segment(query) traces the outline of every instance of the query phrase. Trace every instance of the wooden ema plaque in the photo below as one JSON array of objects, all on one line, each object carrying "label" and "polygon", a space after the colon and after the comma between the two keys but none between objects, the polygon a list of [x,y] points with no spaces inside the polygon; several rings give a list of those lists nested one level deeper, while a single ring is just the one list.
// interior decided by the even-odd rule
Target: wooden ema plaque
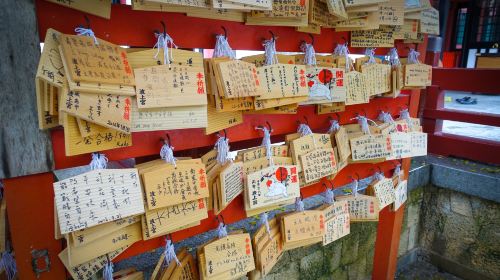
[{"label": "wooden ema plaque", "polygon": [[257,69],[254,64],[238,60],[231,60],[229,61],[216,63],[220,76],[220,92],[223,92],[225,98],[232,98],[262,95],[260,78],[258,76]]},{"label": "wooden ema plaque", "polygon": [[69,256],[69,264],[73,266],[82,264],[90,261],[102,255],[119,249],[126,246],[129,246],[142,239],[141,224],[137,222],[100,238],[84,246],[77,247],[73,245],[74,241],[70,239],[68,248]]},{"label": "wooden ema plaque", "polygon": [[132,69],[128,61],[126,50],[103,40],[97,38],[98,44],[95,43],[93,38],[88,36],[69,35],[63,34],[60,40],[60,51],[65,70],[68,80],[70,90],[75,91],[81,91],[89,93],[101,93],[123,95],[135,95],[134,87],[135,83]]},{"label": "wooden ema plaque", "polygon": [[300,161],[302,165],[302,170],[304,173],[304,178],[306,183],[309,183],[315,181],[332,174],[336,173],[337,167],[333,148],[319,148],[300,156]]},{"label": "wooden ema plaque", "polygon": [[332,148],[332,146],[329,134],[316,134],[312,133],[314,134],[304,136],[302,137],[298,137],[290,142],[290,152],[294,163],[297,164],[301,172],[302,165],[300,162],[300,156],[304,155],[316,149],[326,148],[324,149]]},{"label": "wooden ema plaque", "polygon": [[391,155],[391,149],[390,135],[376,134],[374,135],[364,135],[354,138],[350,139],[350,142],[352,154],[352,160],[355,161],[371,160],[378,159],[384,159]]},{"label": "wooden ema plaque", "polygon": [[391,204],[395,201],[395,193],[394,189],[393,182],[392,180],[388,178],[384,178],[383,180],[378,181],[373,184],[373,188],[375,195],[378,199],[379,205],[380,210]]},{"label": "wooden ema plaque", "polygon": [[427,133],[417,132],[409,132],[411,136],[411,152],[412,150],[411,156],[414,157],[427,155]]},{"label": "wooden ema plaque", "polygon": [[309,96],[308,101],[301,103],[304,104],[316,104],[338,102],[345,102],[346,94],[346,89],[344,79],[344,70],[339,68],[323,67],[319,67],[307,66],[307,73],[309,92]]},{"label": "wooden ema plaque", "polygon": [[406,202],[407,198],[407,180],[401,180],[397,185],[395,189],[394,188],[395,195],[395,199],[394,203],[393,210],[396,211]]},{"label": "wooden ema plaque", "polygon": [[434,35],[439,35],[439,11],[436,9],[432,7],[428,9],[421,12],[420,21],[420,32],[423,33]]},{"label": "wooden ema plaque", "polygon": [[175,205],[208,197],[208,191],[206,174],[204,165],[195,163],[184,163],[180,162],[175,167],[171,164],[164,164],[153,169],[154,170],[145,171],[142,175],[146,196],[147,206],[149,210]]},{"label": "wooden ema plaque", "polygon": [[241,193],[242,193],[244,188],[243,171],[243,162],[231,162],[222,169],[219,175],[220,189],[221,194],[220,199],[220,206],[219,211],[225,208],[235,198]]},{"label": "wooden ema plaque", "polygon": [[53,29],[48,29],[45,37],[44,46],[38,65],[35,81],[36,90],[39,127],[41,129],[47,129],[57,126],[59,122],[58,109],[58,98],[61,91],[67,89],[67,81],[65,77],[63,64],[59,52],[59,41],[61,33]]},{"label": "wooden ema plaque", "polygon": [[430,65],[420,64],[408,64],[404,65],[404,87],[424,87],[432,85],[432,68]]},{"label": "wooden ema plaque", "polygon": [[189,53],[189,58],[186,62],[182,60],[176,63],[172,63],[168,65],[160,65],[142,68],[134,69],[136,80],[137,105],[139,109],[148,108],[169,107],[207,105],[205,80],[202,54],[193,52],[183,51]]},{"label": "wooden ema plaque", "polygon": [[63,121],[64,133],[65,155],[70,156],[118,148],[132,146],[132,135],[124,132],[106,127],[98,126],[87,122],[91,128],[93,127],[91,135],[82,136],[79,128],[77,119],[71,115],[65,114],[62,117]]},{"label": "wooden ema plaque", "polygon": [[319,238],[320,242],[324,233],[324,216],[323,211],[313,210],[307,210],[300,212],[296,212],[283,216],[281,225],[282,227],[282,236],[284,240],[284,243],[293,242],[301,242],[305,241],[309,239],[314,239]]},{"label": "wooden ema plaque", "polygon": [[349,234],[350,232],[350,217],[349,213],[341,213],[343,214],[338,214],[334,216],[329,220],[325,221],[325,233],[323,236],[323,246],[327,245]]},{"label": "wooden ema plaque", "polygon": [[345,102],[335,102],[333,103],[325,104],[321,104],[317,105],[316,113],[319,115],[324,114],[328,114],[341,112],[345,111]]},{"label": "wooden ema plaque", "polygon": [[[264,54],[258,54],[260,55],[256,55],[243,57],[240,60],[247,62],[252,63],[259,67],[265,66],[265,63],[266,59]],[[295,57],[294,55],[290,55],[276,54],[276,58],[277,58],[279,64],[295,64]]]},{"label": "wooden ema plaque", "polygon": [[207,277],[209,278],[228,271],[230,277],[251,271],[255,268],[253,253],[250,236],[247,232],[240,234],[232,234],[210,243],[203,248],[205,263],[205,269]]},{"label": "wooden ema plaque", "polygon": [[[247,161],[243,163],[243,170],[244,174],[250,174],[271,166],[271,162],[269,159],[265,158],[261,158],[250,161]],[[293,161],[291,157],[272,157],[272,160],[273,164],[278,165],[293,165]]]},{"label": "wooden ema plaque", "polygon": [[77,247],[84,246],[108,234],[112,233],[125,227],[139,222],[141,221],[140,214],[136,216],[130,217],[117,220],[99,225],[77,231],[71,233],[71,237],[73,241],[73,246]]},{"label": "wooden ema plaque", "polygon": [[346,94],[345,105],[353,105],[358,104],[369,103],[369,93],[366,76],[362,73],[355,71],[351,71],[345,74],[346,86]]},{"label": "wooden ema plaque", "polygon": [[300,190],[296,165],[291,165],[275,165],[247,175],[246,183],[247,185],[246,191],[249,200],[248,209],[254,209],[277,204],[281,202],[290,200],[300,196]]},{"label": "wooden ema plaque", "polygon": [[[257,148],[252,148],[240,151],[238,151],[237,158],[242,160],[244,162],[250,161],[267,157],[266,152],[266,148],[264,147],[255,147]],[[286,145],[279,145],[277,146],[271,146],[271,150],[272,156],[281,157],[286,157],[288,154],[288,146]]]},{"label": "wooden ema plaque", "polygon": [[69,260],[69,248],[66,248],[59,253],[58,256],[61,261],[72,278],[76,280],[85,280],[92,279],[95,274],[102,269],[107,262],[108,256],[111,261],[124,251],[128,246],[119,248],[119,249],[98,257],[87,262],[83,263],[79,265],[70,265]]},{"label": "wooden ema plaque", "polygon": [[61,95],[61,110],[76,117],[113,129],[129,134],[131,131],[131,97],[116,95],[95,94],[69,91],[64,91]]},{"label": "wooden ema plaque", "polygon": [[302,65],[286,64],[272,64],[274,65],[263,66],[257,68],[259,78],[261,85],[261,94],[256,99],[268,99],[292,97],[304,96],[308,95],[306,79],[306,67]]},{"label": "wooden ema plaque", "polygon": [[343,161],[342,162],[347,160],[351,154],[351,152],[348,135],[346,131],[345,127],[341,126],[340,128],[334,135],[336,146],[338,150],[339,157],[339,161]]},{"label": "wooden ema plaque", "polygon": [[365,75],[367,83],[368,94],[371,96],[382,94],[391,91],[391,66],[387,64],[374,63],[370,64],[363,64],[361,67],[361,72]]},{"label": "wooden ema plaque", "polygon": [[371,221],[378,221],[379,217],[379,210],[380,212],[378,201],[376,197],[368,196],[367,195],[357,194],[358,195],[338,196],[336,198],[337,201],[348,201],[350,219],[352,222]]},{"label": "wooden ema plaque", "polygon": [[344,0],[326,0],[327,7],[330,14],[340,19],[347,19],[348,17],[343,1]]},{"label": "wooden ema plaque", "polygon": [[189,227],[208,217],[206,205],[206,199],[200,199],[192,201],[184,202],[176,205],[159,208],[145,212],[145,218],[148,234],[152,236],[164,235],[176,231],[180,229]]},{"label": "wooden ema plaque", "polygon": [[48,0],[48,1],[74,9],[98,16],[103,18],[110,19],[111,13],[111,8],[112,0],[74,0],[68,1],[52,0]]},{"label": "wooden ema plaque", "polygon": [[374,30],[358,30],[352,31],[351,36],[351,47],[363,47],[367,48],[368,47],[372,48],[381,47],[394,47],[394,33],[392,30],[382,29],[376,29]]},{"label": "wooden ema plaque", "polygon": [[137,171],[137,169],[106,169],[92,171],[73,177],[53,183],[58,216],[62,235],[71,232],[138,214],[144,213],[144,207],[142,199],[142,192]]},{"label": "wooden ema plaque", "polygon": [[401,132],[396,132],[389,134],[389,135],[391,142],[391,155],[386,159],[389,160],[396,159],[407,158],[412,156],[411,137],[411,133]]}]

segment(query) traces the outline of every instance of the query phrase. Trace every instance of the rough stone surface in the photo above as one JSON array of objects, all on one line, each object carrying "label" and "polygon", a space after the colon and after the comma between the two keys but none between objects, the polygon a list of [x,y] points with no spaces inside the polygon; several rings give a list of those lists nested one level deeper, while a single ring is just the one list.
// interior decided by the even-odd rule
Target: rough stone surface
[{"label": "rough stone surface", "polygon": [[309,279],[314,280],[312,279],[317,279],[323,275],[326,274],[324,270],[324,256],[322,250],[317,250],[304,257],[300,261],[300,278],[305,280]]}]

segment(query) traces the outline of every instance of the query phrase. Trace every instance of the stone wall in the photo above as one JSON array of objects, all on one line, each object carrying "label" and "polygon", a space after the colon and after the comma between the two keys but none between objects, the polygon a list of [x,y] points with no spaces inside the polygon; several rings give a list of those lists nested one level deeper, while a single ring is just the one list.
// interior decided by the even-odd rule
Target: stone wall
[{"label": "stone wall", "polygon": [[283,279],[290,280],[299,279],[303,280],[330,279],[347,279],[351,280],[360,279],[370,279],[373,268],[373,258],[377,227],[378,223],[375,222],[351,223],[351,233],[348,235],[324,247],[320,244],[318,244],[285,252],[282,257],[270,273],[264,279],[270,280],[274,279],[279,280]]},{"label": "stone wall", "polygon": [[449,268],[458,267],[466,275],[473,276],[475,272],[479,277],[489,277],[496,280],[500,275],[500,204],[454,191],[435,187],[431,185],[424,189],[421,213],[420,234],[419,243],[422,248],[445,259],[451,264],[456,263]]}]

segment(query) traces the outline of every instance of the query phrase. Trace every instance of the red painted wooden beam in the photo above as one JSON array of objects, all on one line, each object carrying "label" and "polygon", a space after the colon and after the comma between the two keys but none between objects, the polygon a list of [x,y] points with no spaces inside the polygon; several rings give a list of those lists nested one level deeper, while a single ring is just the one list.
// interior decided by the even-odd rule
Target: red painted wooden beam
[{"label": "red painted wooden beam", "polygon": [[494,126],[500,126],[500,115],[496,114],[492,114],[477,112],[463,111],[448,109],[438,109],[440,110],[432,109],[425,109],[424,112],[423,117],[429,119],[435,119],[456,121],[463,122],[479,124]]},{"label": "red painted wooden beam", "polygon": [[[262,139],[262,134],[254,128],[269,121],[274,129],[273,135],[283,135],[295,132],[297,128],[296,120],[304,122],[304,116],[307,117],[310,126],[314,132],[325,132],[329,125],[328,115],[337,118],[335,114],[315,115],[315,106],[300,106],[297,115],[244,115],[244,123],[227,129],[230,144],[242,141]],[[162,144],[159,139],[165,136],[166,131],[154,131],[152,132],[141,132],[132,134],[132,140],[133,146],[104,151],[109,160],[119,160],[158,154]],[[399,109],[407,107],[409,95],[403,95],[397,98],[376,98],[371,100],[369,104],[347,106],[346,111],[339,114],[341,124],[354,123],[351,119],[358,113],[365,115],[372,119],[376,118],[380,110],[388,111],[393,115],[399,115]],[[168,131],[176,151],[180,151],[213,146],[217,138],[215,134],[206,136],[203,129],[183,129]],[[65,156],[64,133],[62,129],[52,130],[52,141],[55,165],[55,169],[60,169],[84,165],[90,163],[90,155],[87,154],[69,157]]]},{"label": "red painted wooden beam", "polygon": [[492,69],[477,69],[455,68],[433,68],[432,79],[432,84],[439,86],[440,89],[445,90],[452,90],[481,93],[494,94],[500,94],[500,70]]},{"label": "red painted wooden beam", "polygon": [[456,135],[441,133],[435,133],[434,135],[430,134],[428,136],[428,152],[444,156],[452,156],[469,159],[481,162],[495,164],[500,164],[500,141],[493,141],[482,139]]}]

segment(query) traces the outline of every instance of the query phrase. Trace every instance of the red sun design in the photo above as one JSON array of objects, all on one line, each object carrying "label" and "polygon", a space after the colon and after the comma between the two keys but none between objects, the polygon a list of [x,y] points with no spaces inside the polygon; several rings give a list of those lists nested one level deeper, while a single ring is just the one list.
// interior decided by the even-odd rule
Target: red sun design
[{"label": "red sun design", "polygon": [[266,183],[267,187],[271,187],[270,186],[272,183],[271,179],[270,181],[269,179]]},{"label": "red sun design", "polygon": [[288,172],[286,168],[285,167],[281,167],[276,170],[275,175],[277,179],[277,180],[282,181],[286,179],[288,175]]},{"label": "red sun design", "polygon": [[333,73],[330,70],[326,69],[322,69],[318,74],[318,78],[321,82],[321,83],[325,84],[330,83],[333,77]]},{"label": "red sun design", "polygon": [[308,86],[311,87],[314,85],[314,81],[310,80],[308,83]]}]

